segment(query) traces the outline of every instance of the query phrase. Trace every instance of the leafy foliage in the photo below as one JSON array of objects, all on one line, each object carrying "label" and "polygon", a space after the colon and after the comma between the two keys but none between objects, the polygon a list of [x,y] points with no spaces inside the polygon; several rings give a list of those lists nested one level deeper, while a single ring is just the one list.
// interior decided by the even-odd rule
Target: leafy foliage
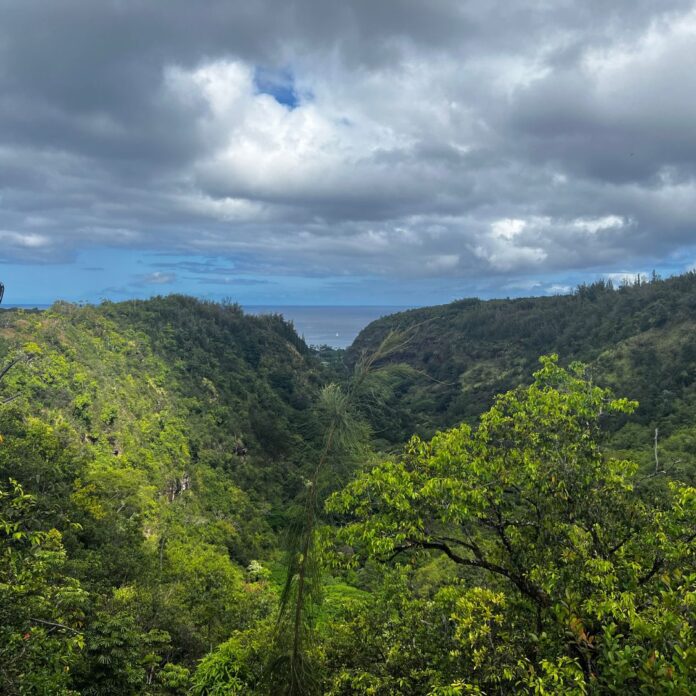
[{"label": "leafy foliage", "polygon": [[[491,302],[466,301],[388,318],[368,327],[343,365],[341,351],[310,351],[281,316],[249,317],[236,305],[206,303],[179,296],[82,308],[60,302],[46,312],[0,311],[0,692],[11,694],[371,694],[644,693],[691,694],[694,681],[695,536],[696,368],[692,334],[696,275],[612,289],[605,284],[582,287],[571,297]],[[537,354],[557,349],[591,362],[562,369],[555,357],[547,357],[531,381],[526,373]],[[641,402],[615,398],[597,383],[615,387]]]},{"label": "leafy foliage", "polygon": [[696,410],[696,352],[693,337],[696,302],[696,271],[664,280],[639,278],[615,288],[608,280],[581,286],[571,295],[484,301],[468,298],[446,305],[416,309],[385,317],[366,326],[348,351],[351,362],[357,361],[362,353],[372,351],[391,330],[409,331],[410,340],[388,358],[391,395],[372,411],[370,421],[375,431],[389,444],[403,443],[415,432],[429,439],[442,427],[451,427],[463,421],[471,424],[492,405],[495,395],[528,382],[539,354],[557,353],[567,361],[578,360],[588,364],[596,380],[636,399],[640,405],[631,418],[617,419],[613,427],[619,432],[629,421],[632,427],[621,436],[621,442],[629,441],[633,450],[644,444],[646,461],[650,459],[651,435],[658,426],[662,445],[671,462],[694,455],[693,439]]},{"label": "leafy foliage", "polygon": [[[46,312],[3,311],[0,357],[4,355],[3,390],[13,397],[0,414],[0,481],[15,478],[32,502],[30,533],[47,536],[26,544],[36,550],[13,556],[6,573],[27,572],[42,586],[63,577],[82,589],[79,633],[67,617],[47,611],[54,594],[46,594],[44,613],[32,608],[40,590],[3,598],[39,620],[65,623],[66,628],[34,627],[35,643],[17,642],[27,632],[28,618],[6,616],[24,665],[29,645],[48,646],[48,638],[56,642],[44,655],[58,664],[42,693],[60,693],[62,688],[88,693],[183,693],[196,661],[232,634],[264,620],[276,607],[275,590],[243,570],[253,557],[268,557],[277,546],[276,532],[284,525],[285,504],[301,484],[303,458],[313,445],[309,395],[317,393],[321,368],[289,325],[279,317],[245,317],[238,307],[206,304],[178,296],[137,303],[78,308],[61,302]],[[275,440],[256,437],[263,429],[272,430]],[[37,661],[31,670],[37,680],[42,672]],[[64,637],[66,646],[63,657],[57,640]],[[41,565],[31,565],[41,549]]]},{"label": "leafy foliage", "polygon": [[69,688],[71,667],[75,662],[84,643],[81,627],[83,623],[86,594],[77,580],[64,574],[66,556],[60,533],[55,529],[37,529],[35,499],[24,491],[19,483],[11,479],[8,488],[0,487],[0,681],[4,694],[72,694]]},{"label": "leafy foliage", "polygon": [[452,603],[449,615],[452,650],[458,653],[462,678],[456,688],[483,693],[509,692],[521,686],[530,692],[599,693],[688,693],[696,678],[692,620],[696,570],[693,541],[696,536],[695,489],[674,483],[660,498],[643,497],[635,463],[604,456],[599,445],[602,421],[607,414],[628,412],[636,405],[586,381],[580,364],[563,371],[554,356],[544,359],[532,385],[501,395],[474,430],[467,425],[439,434],[429,443],[413,437],[401,459],[386,461],[362,475],[329,500],[330,511],[354,516],[340,534],[363,555],[386,559],[409,552],[440,552],[462,569],[461,582],[445,591]]}]

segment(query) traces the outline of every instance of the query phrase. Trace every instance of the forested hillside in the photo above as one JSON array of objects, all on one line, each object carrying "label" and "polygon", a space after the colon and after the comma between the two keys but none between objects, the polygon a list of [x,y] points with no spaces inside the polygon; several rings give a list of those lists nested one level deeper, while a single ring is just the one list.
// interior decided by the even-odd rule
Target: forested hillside
[{"label": "forested hillside", "polygon": [[[138,693],[160,660],[191,665],[234,630],[266,617],[273,602],[252,561],[273,555],[289,502],[303,483],[302,466],[316,439],[310,406],[318,391],[321,368],[291,327],[279,317],[245,317],[238,307],[214,305],[174,296],[162,299],[82,308],[62,303],[45,312],[5,311],[0,314],[3,364],[11,367],[0,384],[4,404],[1,418],[0,473],[9,519],[22,519],[14,535],[55,530],[49,555],[28,568],[28,585],[18,574],[2,599],[0,679],[6,693],[61,693],[40,682],[48,640],[54,651],[49,668],[81,693]],[[17,626],[31,623],[34,630],[17,632]],[[52,623],[70,624],[70,631],[52,627]],[[74,673],[61,668],[74,662],[79,653]],[[35,590],[45,584],[46,596]]]},{"label": "forested hillside", "polygon": [[310,350],[281,316],[246,316],[237,305],[208,303],[181,296],[85,307],[59,303],[47,311],[3,310],[0,322],[0,692],[10,694],[374,695],[692,693],[696,678],[694,607],[696,603],[696,491],[689,487],[696,471],[696,274],[613,289],[605,283],[582,287],[572,296],[484,302],[470,300],[393,315],[368,326],[348,353]]},{"label": "forested hillside", "polygon": [[[640,405],[628,424],[615,436],[616,447],[651,450],[656,426],[665,450],[696,455],[696,356],[696,272],[663,280],[629,282],[616,289],[606,280],[579,287],[572,295],[488,301],[466,299],[446,305],[412,310],[380,319],[364,329],[349,350],[349,359],[355,360],[360,353],[372,350],[389,331],[404,331],[408,337],[403,349],[388,358],[393,367],[383,377],[393,395],[371,419],[376,433],[388,443],[402,442],[415,432],[430,437],[436,430],[465,421],[471,423],[492,404],[494,396],[529,381],[540,354],[557,353],[565,364],[576,359],[586,363],[594,380],[638,401]],[[623,419],[614,426],[622,429]]]}]

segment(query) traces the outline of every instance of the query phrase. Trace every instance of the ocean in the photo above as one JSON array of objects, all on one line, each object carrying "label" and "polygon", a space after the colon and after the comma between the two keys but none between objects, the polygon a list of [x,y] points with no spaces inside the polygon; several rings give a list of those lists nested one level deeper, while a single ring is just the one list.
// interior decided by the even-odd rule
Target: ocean
[{"label": "ocean", "polygon": [[395,306],[282,306],[250,305],[243,307],[246,312],[253,314],[280,313],[287,320],[292,321],[297,331],[308,345],[327,345],[337,348],[347,348],[363,328],[380,317],[407,309],[407,307]]}]

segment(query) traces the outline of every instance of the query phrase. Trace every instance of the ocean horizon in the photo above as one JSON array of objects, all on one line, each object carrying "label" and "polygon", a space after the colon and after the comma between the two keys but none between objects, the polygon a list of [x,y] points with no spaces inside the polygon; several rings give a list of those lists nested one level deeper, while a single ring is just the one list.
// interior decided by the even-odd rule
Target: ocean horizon
[{"label": "ocean horizon", "polygon": [[336,348],[346,348],[350,346],[361,330],[373,321],[384,316],[409,309],[407,306],[330,306],[308,305],[242,305],[245,312],[256,315],[277,313],[283,315],[285,319],[291,321],[299,335],[303,337],[306,343],[313,346],[327,345]]}]

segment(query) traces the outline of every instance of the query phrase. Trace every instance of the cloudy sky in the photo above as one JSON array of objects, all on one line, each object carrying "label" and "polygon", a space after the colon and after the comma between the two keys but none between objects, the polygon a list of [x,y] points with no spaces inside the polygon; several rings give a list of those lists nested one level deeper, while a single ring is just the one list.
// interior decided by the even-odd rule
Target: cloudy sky
[{"label": "cloudy sky", "polygon": [[432,304],[474,294],[485,297],[562,292],[581,281],[657,270],[664,274],[682,272],[696,264],[696,3],[680,0],[397,0],[0,0],[0,277],[7,286],[6,303],[123,299],[177,291],[213,298],[230,297],[247,304]]}]

